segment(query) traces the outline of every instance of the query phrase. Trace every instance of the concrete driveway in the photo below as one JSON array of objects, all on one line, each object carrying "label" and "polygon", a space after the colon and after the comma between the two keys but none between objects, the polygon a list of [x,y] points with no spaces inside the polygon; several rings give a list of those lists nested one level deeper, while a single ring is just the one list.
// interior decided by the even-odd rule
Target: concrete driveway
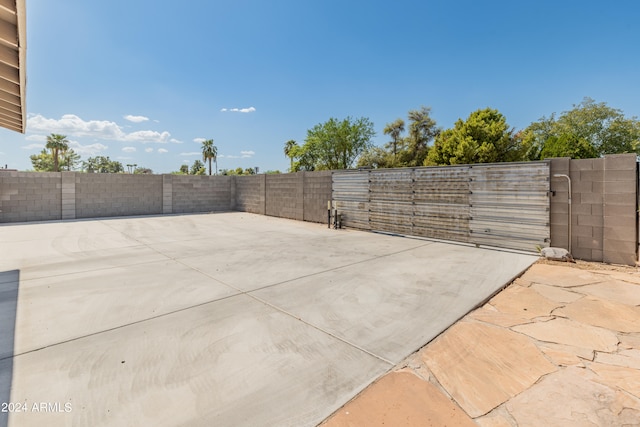
[{"label": "concrete driveway", "polygon": [[538,257],[437,242],[346,230],[330,230],[321,225],[241,213],[203,215],[143,217],[11,225],[0,225],[0,398],[8,412],[0,412],[0,425],[19,426],[142,426],[209,425],[226,426],[315,426],[371,383],[513,279],[534,262]]}]

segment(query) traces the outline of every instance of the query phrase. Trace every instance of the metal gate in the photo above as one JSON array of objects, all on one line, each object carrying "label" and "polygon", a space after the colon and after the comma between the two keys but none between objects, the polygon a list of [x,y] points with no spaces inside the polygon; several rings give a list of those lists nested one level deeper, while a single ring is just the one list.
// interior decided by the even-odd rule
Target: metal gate
[{"label": "metal gate", "polygon": [[547,246],[549,241],[549,162],[528,162],[522,163],[489,164],[442,167],[383,169],[364,171],[334,171],[332,178],[332,189],[334,204],[342,215],[343,226],[367,230],[389,232],[514,249],[532,252],[539,246]]}]

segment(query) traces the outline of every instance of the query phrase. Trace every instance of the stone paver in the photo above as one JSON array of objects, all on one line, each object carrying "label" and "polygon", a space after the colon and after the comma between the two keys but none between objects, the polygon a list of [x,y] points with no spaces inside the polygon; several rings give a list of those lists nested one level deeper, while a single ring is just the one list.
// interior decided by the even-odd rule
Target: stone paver
[{"label": "stone paver", "polygon": [[614,388],[597,383],[591,379],[593,375],[583,369],[573,367],[569,367],[548,376],[534,386],[512,399],[506,404],[506,408],[518,422],[518,427],[568,427],[632,425],[640,419],[640,400]]},{"label": "stone paver", "polygon": [[633,307],[615,302],[603,300],[592,296],[588,296],[569,304],[553,313],[555,314],[573,319],[578,322],[612,330],[622,332],[640,332],[640,307]]},{"label": "stone paver", "polygon": [[385,376],[379,381],[370,386],[367,393],[360,398],[349,403],[339,410],[324,426],[331,427],[390,426],[459,427],[472,427],[477,426],[460,407],[446,397],[432,384],[421,379],[412,372],[398,371]]},{"label": "stone paver", "polygon": [[567,268],[563,265],[536,264],[529,269],[523,279],[533,283],[537,283],[550,285],[558,287],[565,287],[569,288],[602,282],[607,280],[606,276],[594,273],[586,270]]},{"label": "stone paver", "polygon": [[519,286],[511,286],[501,292],[488,303],[496,308],[500,313],[513,314],[529,319],[543,316],[547,316],[555,309],[563,304],[547,299],[538,292],[530,288]]},{"label": "stone paver", "polygon": [[[541,262],[531,267],[524,275],[482,307],[473,311],[399,366],[403,370],[412,369],[421,381],[432,383],[447,398],[451,398],[481,427],[525,427],[640,426],[640,306],[640,274],[637,269],[609,267],[586,263],[576,265],[551,262]],[[367,396],[366,389],[352,404]]]},{"label": "stone paver", "polygon": [[[535,383],[542,376],[554,371],[556,367],[552,365],[527,337],[505,329],[476,322],[463,322],[456,324],[438,339],[426,348],[423,354],[423,360],[441,384],[470,416],[477,417],[485,414],[515,395],[523,391]],[[520,369],[521,366],[527,366],[526,370]]]},{"label": "stone paver", "polygon": [[640,284],[630,283],[618,280],[613,280],[595,284],[574,288],[573,290],[594,296],[606,300],[623,304],[634,306],[640,305],[640,292],[637,291]]},{"label": "stone paver", "polygon": [[561,318],[557,318],[547,322],[539,322],[530,324],[513,326],[513,330],[527,335],[540,341],[564,344],[590,349],[607,352],[611,352],[617,349],[618,340],[615,334],[608,330],[587,325],[567,319]]}]

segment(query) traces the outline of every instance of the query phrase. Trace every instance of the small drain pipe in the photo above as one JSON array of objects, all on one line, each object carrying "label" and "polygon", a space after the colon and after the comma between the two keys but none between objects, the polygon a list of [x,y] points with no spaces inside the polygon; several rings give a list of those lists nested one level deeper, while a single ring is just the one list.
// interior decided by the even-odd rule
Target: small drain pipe
[{"label": "small drain pipe", "polygon": [[571,180],[569,176],[565,174],[554,174],[554,177],[559,177],[557,178],[563,177],[567,179],[568,183],[568,251],[571,255],[572,242],[571,244],[572,235],[571,231],[572,227],[571,228],[572,205],[572,199],[571,197],[572,193]]}]

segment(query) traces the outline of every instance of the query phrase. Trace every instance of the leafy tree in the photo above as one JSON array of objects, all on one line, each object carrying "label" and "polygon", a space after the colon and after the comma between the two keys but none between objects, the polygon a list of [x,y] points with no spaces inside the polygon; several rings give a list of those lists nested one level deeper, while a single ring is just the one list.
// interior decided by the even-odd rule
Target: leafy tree
[{"label": "leafy tree", "polygon": [[189,166],[186,164],[182,164],[179,169],[180,173],[185,174],[185,175],[189,174]]},{"label": "leafy tree", "polygon": [[404,121],[400,119],[386,125],[384,132],[392,136],[392,141],[383,147],[370,147],[359,157],[358,167],[371,167],[378,168],[422,166],[429,150],[429,144],[440,131],[435,122],[430,116],[431,109],[424,106],[417,110],[409,110],[408,115],[409,124],[407,137],[401,137],[404,127]]},{"label": "leafy tree", "polygon": [[47,149],[43,149],[39,154],[35,155],[35,154],[30,156],[31,163],[35,171],[44,172],[49,172],[54,171],[54,165],[53,156]]},{"label": "leafy tree", "polygon": [[397,152],[397,148],[398,144],[401,139],[400,136],[404,132],[405,128],[405,121],[399,118],[393,122],[386,125],[383,131],[384,135],[390,135],[392,139],[390,143],[393,151],[393,164],[396,165]]},{"label": "leafy tree", "polygon": [[205,169],[205,165],[199,160],[195,160],[192,166],[190,171],[192,175],[204,175],[206,171]]},{"label": "leafy tree", "polygon": [[212,175],[211,164],[212,160],[216,162],[216,175],[217,173],[217,148],[214,144],[214,139],[210,139],[202,142],[202,148],[203,160],[206,162],[208,159],[209,167],[209,175]]},{"label": "leafy tree", "polygon": [[59,157],[61,152],[65,152],[69,149],[68,142],[65,135],[55,134],[52,133],[47,137],[46,148],[50,150],[53,158],[53,171],[58,173],[59,169]]},{"label": "leafy tree", "polygon": [[[533,123],[525,130],[525,136],[531,147],[529,158],[534,159],[545,158],[542,152],[549,138],[557,138],[550,142],[551,146],[557,146],[559,141],[573,138],[577,138],[584,150],[578,150],[581,156],[594,151],[592,158],[607,154],[640,152],[640,123],[636,117],[626,118],[621,110],[612,108],[605,103],[596,103],[593,99],[586,97],[579,105],[574,105],[572,110],[563,112],[556,118],[555,112],[548,118],[544,117]],[[587,149],[585,144],[590,144],[593,150]],[[558,153],[555,148],[547,153]]]},{"label": "leafy tree", "polygon": [[380,147],[374,146],[366,150],[360,157],[358,161],[358,167],[385,168],[389,168],[394,167],[394,159],[392,154],[388,151]]},{"label": "leafy tree", "polygon": [[144,167],[138,167],[134,170],[134,174],[153,174],[153,173],[152,169]]},{"label": "leafy tree", "polygon": [[300,148],[295,140],[289,140],[285,143],[284,150],[284,155],[290,159],[290,172],[293,172],[294,168],[294,153],[296,152],[295,148]]},{"label": "leafy tree", "polygon": [[564,134],[559,137],[555,136],[549,137],[545,142],[540,154],[540,158],[567,157],[578,159],[599,157],[595,149],[587,140],[573,136],[575,135]]},{"label": "leafy tree", "polygon": [[521,139],[509,127],[504,116],[495,109],[487,108],[472,112],[466,121],[458,120],[452,129],[448,129],[438,134],[432,147],[425,161],[426,165],[446,165],[480,163],[505,162],[523,160],[526,153]]},{"label": "leafy tree", "polygon": [[431,116],[431,108],[423,106],[417,110],[412,110],[408,111],[409,127],[408,148],[410,160],[408,166],[419,166],[423,165],[428,153],[429,145],[440,132],[436,122]]},{"label": "leafy tree", "polygon": [[74,151],[74,150],[69,148],[61,152],[61,164],[65,166],[67,171],[75,170],[81,162],[81,156]]},{"label": "leafy tree", "polygon": [[[29,156],[34,170],[44,172],[51,172],[55,170],[54,159],[53,154],[45,149],[43,149],[39,154]],[[72,149],[68,148],[63,152],[59,152],[60,162],[59,166],[61,165],[68,171],[75,170],[80,161],[80,156]]]},{"label": "leafy tree", "polygon": [[297,160],[293,165],[295,170],[310,170],[347,169],[352,167],[357,158],[372,144],[371,139],[375,134],[372,122],[367,118],[354,119],[348,117],[340,121],[331,117],[327,122],[319,124],[308,130],[304,145],[298,149],[294,148],[294,156]]},{"label": "leafy tree", "polygon": [[87,159],[87,161],[83,162],[83,169],[90,173],[119,173],[124,172],[124,166],[118,161],[113,161],[107,156],[95,156]]}]

